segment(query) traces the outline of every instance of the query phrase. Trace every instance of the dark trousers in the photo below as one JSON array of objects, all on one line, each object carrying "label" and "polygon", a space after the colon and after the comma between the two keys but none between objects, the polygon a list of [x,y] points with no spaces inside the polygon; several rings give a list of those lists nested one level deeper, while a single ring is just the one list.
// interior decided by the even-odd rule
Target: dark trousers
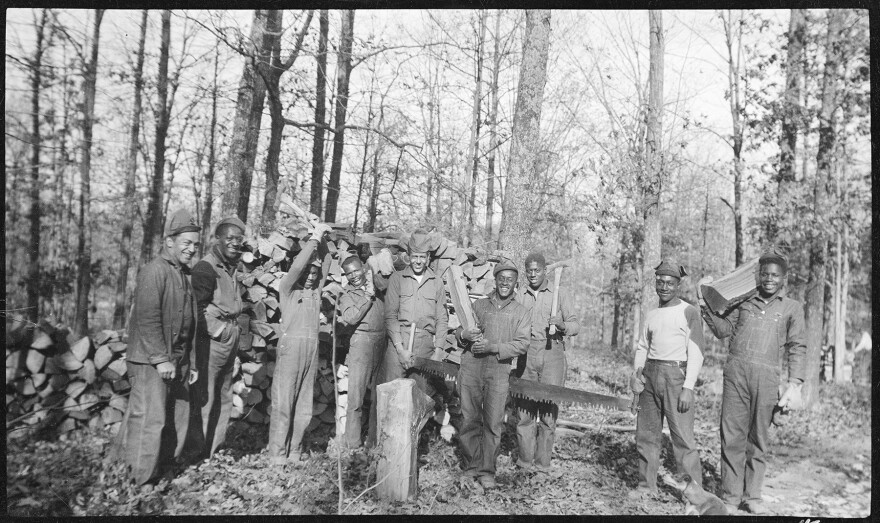
[{"label": "dark trousers", "polygon": [[736,358],[730,358],[724,369],[724,374],[721,416],[721,471],[722,497],[726,502],[736,505],[743,501],[761,499],[761,489],[766,468],[765,453],[768,449],[768,431],[771,421],[773,409],[779,397],[779,370],[771,366],[749,362]]},{"label": "dark trousers", "polygon": [[269,436],[267,452],[270,457],[287,457],[291,451],[300,452],[305,431],[312,419],[315,376],[318,364],[318,337],[295,337],[285,335],[280,342],[271,389],[271,397],[272,405],[270,417]]},{"label": "dark trousers", "polygon": [[475,472],[477,476],[487,476],[494,477],[496,469],[495,465],[497,457],[500,452],[500,442],[503,429],[503,418],[508,394],[510,364],[500,363],[494,354],[476,357],[468,351],[463,355],[458,377],[461,389],[461,406],[463,422],[459,439],[465,460],[464,468],[465,472]]},{"label": "dark trousers", "polygon": [[225,342],[201,338],[196,348],[199,377],[191,389],[193,401],[193,420],[196,421],[195,431],[202,430],[195,436],[197,453],[210,456],[224,443],[229,423],[232,406],[232,376],[239,340],[240,332],[236,324],[231,339]]},{"label": "dark trousers", "polygon": [[647,361],[643,374],[646,379],[644,391],[640,394],[636,433],[636,446],[639,457],[639,485],[655,490],[661,446],[663,419],[667,420],[670,430],[674,456],[679,472],[687,474],[698,484],[702,484],[702,470],[694,436],[694,405],[685,413],[678,413],[678,402],[684,380],[685,369],[675,366],[657,365]]},{"label": "dark trousers", "polygon": [[[551,458],[558,408],[555,404],[540,403],[530,400],[516,399],[519,416],[517,428],[517,438],[519,449],[519,461],[526,463],[535,463],[543,467],[549,467]],[[567,368],[563,344],[553,343],[548,350],[546,340],[532,342],[521,378],[547,384],[564,386]]]},{"label": "dark trousers", "polygon": [[375,386],[379,367],[384,354],[385,346],[385,332],[371,333],[354,332],[351,337],[346,363],[349,370],[345,430],[345,443],[351,447],[357,447],[361,445],[363,406],[364,399],[367,389],[371,390],[371,404],[376,402]]},{"label": "dark trousers", "polygon": [[187,383],[188,371],[174,380],[163,380],[154,366],[148,364],[126,363],[131,389],[128,406],[114,445],[116,455],[123,458],[132,468],[132,475],[138,484],[144,484],[168,470],[173,464],[173,460],[181,456],[189,424],[189,393]]}]

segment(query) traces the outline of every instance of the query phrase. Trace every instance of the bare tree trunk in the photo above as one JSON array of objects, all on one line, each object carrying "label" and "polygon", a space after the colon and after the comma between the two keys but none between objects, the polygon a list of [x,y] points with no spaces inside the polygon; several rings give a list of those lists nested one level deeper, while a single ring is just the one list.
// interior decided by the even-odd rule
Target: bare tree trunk
[{"label": "bare tree trunk", "polygon": [[355,12],[354,10],[344,10],[342,14],[341,40],[338,55],[337,89],[336,96],[333,149],[324,220],[328,222],[335,222],[339,195],[344,143],[344,134],[348,101],[350,72],[352,68],[351,55],[352,50]]},{"label": "bare tree trunk", "polygon": [[78,270],[76,315],[74,321],[74,331],[83,337],[88,334],[89,295],[91,290],[91,278],[90,185],[91,153],[97,73],[100,27],[104,10],[96,9],[90,57],[83,71],[84,80],[83,127],[83,139],[81,145],[82,158],[80,165],[81,188],[80,201],[78,251]]},{"label": "bare tree trunk", "polygon": [[515,104],[508,177],[505,192],[504,210],[499,240],[500,247],[512,253],[516,265],[521,265],[527,249],[533,206],[533,195],[530,188],[535,175],[540,146],[540,122],[544,88],[546,83],[551,24],[551,11],[546,9],[526,11],[526,22],[523,40],[523,54]]},{"label": "bare tree trunk", "polygon": [[[367,165],[369,158],[371,137],[372,133],[366,132],[364,135],[364,150],[362,158],[362,163],[358,186],[353,227],[356,231],[359,220],[359,216],[362,192],[365,184],[365,179],[367,175]],[[367,108],[367,127],[372,129],[373,121],[373,100],[375,92],[375,74],[371,79],[370,91]]]},{"label": "bare tree trunk", "polygon": [[40,128],[40,99],[42,88],[42,77],[43,55],[46,50],[46,34],[49,11],[44,8],[41,14],[40,21],[36,28],[36,42],[33,56],[29,64],[31,71],[31,107],[32,111],[31,120],[31,145],[30,182],[29,186],[30,198],[29,223],[30,227],[29,250],[29,261],[27,281],[27,318],[35,324],[39,319],[40,272],[41,223],[42,213],[40,195],[41,184],[40,179],[40,164],[42,141],[42,134]]},{"label": "bare tree trunk", "polygon": [[625,267],[626,261],[625,257],[626,247],[621,241],[620,253],[618,259],[618,271],[616,279],[613,282],[614,302],[611,339],[610,343],[612,347],[617,348],[623,346],[621,340],[622,338],[623,324],[622,312],[624,305],[622,298],[622,293],[620,292],[621,284],[625,276]]},{"label": "bare tree trunk", "polygon": [[809,277],[806,285],[805,302],[805,317],[807,329],[807,377],[804,387],[804,402],[807,407],[811,407],[817,399],[819,375],[819,364],[823,330],[823,317],[825,294],[826,270],[828,240],[824,228],[824,220],[821,215],[827,204],[828,184],[831,178],[832,164],[836,148],[837,118],[836,114],[838,85],[840,78],[840,67],[843,42],[841,38],[841,32],[844,27],[845,11],[831,8],[828,12],[828,25],[825,68],[822,83],[822,101],[819,116],[819,144],[817,154],[817,168],[814,189],[813,209],[816,214],[812,228],[809,249]]},{"label": "bare tree trunk", "polygon": [[235,214],[246,223],[250,192],[266,90],[265,83],[257,71],[258,63],[266,62],[270,49],[270,38],[265,30],[266,18],[266,11],[255,10],[241,79],[239,83],[226,180],[226,190],[222,197],[221,212],[224,217]]},{"label": "bare tree trunk", "polygon": [[136,207],[135,190],[142,98],[143,82],[143,71],[148,15],[148,10],[142,10],[140,33],[134,76],[134,98],[129,135],[129,143],[126,173],[124,199],[124,217],[122,223],[122,233],[120,245],[120,260],[117,278],[113,323],[113,329],[122,329],[125,325],[126,293],[131,253],[131,238]]},{"label": "bare tree trunk", "polygon": [[161,244],[163,223],[163,219],[161,206],[164,189],[164,175],[166,140],[169,122],[168,107],[168,67],[170,43],[170,10],[162,10],[160,55],[157,85],[158,101],[157,106],[159,112],[157,116],[156,125],[154,151],[154,170],[149,195],[143,231],[143,241],[140,259],[140,266],[146,263],[153,257],[156,243]]},{"label": "bare tree trunk", "polygon": [[202,218],[202,229],[201,234],[202,240],[200,248],[203,252],[208,243],[211,233],[212,208],[214,202],[213,189],[216,167],[216,136],[217,118],[218,84],[219,52],[215,52],[214,69],[212,91],[212,109],[209,133],[208,167],[204,182],[205,184],[205,200]]},{"label": "bare tree trunk", "polygon": [[323,200],[324,148],[324,130],[321,126],[325,124],[326,114],[327,54],[329,26],[328,10],[322,9],[319,13],[319,23],[320,29],[318,47],[318,52],[316,57],[317,69],[316,90],[315,123],[312,152],[312,165],[310,203],[310,212],[318,216],[322,214]]},{"label": "bare tree trunk", "polygon": [[801,104],[801,79],[803,72],[803,58],[806,29],[806,9],[791,9],[788,35],[788,44],[786,64],[786,87],[783,99],[782,124],[782,132],[779,143],[780,153],[778,176],[777,201],[779,205],[784,207],[785,203],[790,197],[791,186],[795,181],[795,155],[798,130],[802,127]]},{"label": "bare tree trunk", "polygon": [[313,10],[308,11],[305,21],[297,36],[296,44],[289,57],[282,63],[281,54],[281,35],[283,24],[283,10],[270,10],[267,20],[267,32],[271,41],[271,68],[265,67],[261,68],[261,75],[264,80],[269,101],[271,121],[270,139],[265,166],[266,184],[265,195],[261,215],[261,224],[265,229],[270,230],[274,228],[274,222],[277,210],[276,201],[278,182],[280,175],[278,166],[285,123],[280,96],[280,83],[281,77],[295,62],[302,48],[302,43],[314,14]]},{"label": "bare tree trunk", "polygon": [[486,10],[481,9],[478,13],[478,38],[475,59],[476,71],[475,80],[471,134],[469,146],[469,161],[470,173],[465,169],[465,185],[466,208],[467,222],[466,231],[464,235],[462,245],[466,248],[473,240],[473,233],[477,178],[478,180],[479,150],[479,141],[481,125],[482,86],[483,50],[485,41],[486,23]]},{"label": "bare tree trunk", "polygon": [[[641,206],[643,230],[635,236],[642,236],[634,243],[641,248],[636,250],[636,269],[640,285],[640,305],[635,311],[636,321],[633,325],[633,333],[639,333],[639,321],[646,316],[647,310],[655,303],[653,268],[660,261],[661,251],[661,239],[659,208],[663,172],[661,139],[663,103],[664,41],[662,17],[662,12],[658,10],[650,10],[649,17],[650,43],[649,41],[648,103],[646,113],[645,163],[646,177],[641,184]],[[631,337],[634,344],[639,336],[635,335]]]},{"label": "bare tree trunk", "polygon": [[743,108],[742,103],[742,86],[741,76],[742,66],[741,59],[743,42],[742,37],[742,10],[739,14],[739,19],[735,21],[731,10],[727,10],[727,17],[722,12],[721,16],[724,27],[725,41],[727,51],[728,73],[729,104],[732,121],[732,137],[734,188],[734,198],[732,209],[734,216],[735,246],[735,266],[740,266],[743,262],[743,245],[744,241],[742,219],[743,171],[741,154],[743,143],[743,135],[744,131],[742,121]]},{"label": "bare tree trunk", "polygon": [[488,118],[490,141],[487,162],[487,191],[485,228],[486,232],[486,239],[491,246],[493,234],[494,209],[495,201],[495,174],[496,150],[498,143],[497,125],[499,100],[498,93],[498,83],[501,60],[500,47],[500,26],[501,14],[500,10],[496,10],[494,41],[492,77],[490,84],[490,106]]}]

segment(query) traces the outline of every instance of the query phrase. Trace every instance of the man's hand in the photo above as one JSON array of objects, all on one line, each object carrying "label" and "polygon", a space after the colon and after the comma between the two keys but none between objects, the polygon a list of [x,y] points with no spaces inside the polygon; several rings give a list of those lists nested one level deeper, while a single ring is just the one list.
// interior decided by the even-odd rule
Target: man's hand
[{"label": "man's hand", "polygon": [[563,319],[561,314],[557,314],[549,319],[549,325],[555,325],[558,331],[565,331],[565,323]]},{"label": "man's hand", "polygon": [[309,232],[312,238],[321,242],[325,235],[329,234],[333,230],[330,226],[324,223],[316,223],[313,228]]},{"label": "man's hand", "polygon": [[156,369],[162,379],[167,380],[173,380],[176,376],[176,369],[174,364],[168,361],[157,364]]},{"label": "man's hand", "polygon": [[630,378],[630,387],[633,393],[637,394],[641,393],[644,389],[645,377],[641,374],[642,368],[637,368],[632,374]]},{"label": "man's hand", "polygon": [[493,354],[497,354],[498,350],[497,345],[493,344],[489,344],[485,338],[480,338],[471,346],[471,350],[474,355]]},{"label": "man's hand", "polygon": [[692,389],[682,388],[680,396],[678,402],[678,413],[684,413],[688,412],[693,404],[694,400],[694,394]]},{"label": "man's hand", "polygon": [[710,275],[708,275],[698,281],[696,285],[696,293],[698,300],[702,301],[703,299],[701,290],[701,286],[708,284],[714,281],[714,278]]},{"label": "man's hand", "polygon": [[446,355],[446,351],[443,349],[439,347],[435,347],[434,351],[431,357],[432,360],[437,361],[443,361]]},{"label": "man's hand", "polygon": [[190,370],[189,373],[188,384],[191,385],[197,381],[198,379],[198,371],[196,370]]},{"label": "man's hand", "polygon": [[410,351],[403,348],[397,351],[398,356],[398,360],[404,371],[412,367],[413,353]]},{"label": "man's hand", "polygon": [[777,403],[778,406],[784,410],[793,409],[800,409],[803,407],[802,392],[802,383],[790,382],[788,386]]},{"label": "man's hand", "polygon": [[463,329],[461,335],[462,339],[469,341],[474,341],[480,338],[483,332],[478,327],[474,326],[467,329]]}]

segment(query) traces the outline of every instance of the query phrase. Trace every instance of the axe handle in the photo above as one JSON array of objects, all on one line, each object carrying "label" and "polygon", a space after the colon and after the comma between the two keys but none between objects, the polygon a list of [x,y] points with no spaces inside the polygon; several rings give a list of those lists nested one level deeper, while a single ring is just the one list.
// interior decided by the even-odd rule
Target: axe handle
[{"label": "axe handle", "polygon": [[414,338],[416,326],[415,323],[412,323],[410,329],[410,334],[408,344],[408,350],[411,354],[413,348],[414,342]]},{"label": "axe handle", "polygon": [[[632,401],[630,409],[633,414],[637,416],[639,409],[639,403],[640,393],[636,393],[634,392]],[[639,369],[638,377],[642,377],[644,368],[643,367]]]},{"label": "axe handle", "polygon": [[[551,309],[551,317],[556,316],[558,311],[559,291],[562,270],[561,266],[554,269],[554,288]],[[551,324],[548,331],[550,335],[556,334],[557,329],[555,324]]]}]

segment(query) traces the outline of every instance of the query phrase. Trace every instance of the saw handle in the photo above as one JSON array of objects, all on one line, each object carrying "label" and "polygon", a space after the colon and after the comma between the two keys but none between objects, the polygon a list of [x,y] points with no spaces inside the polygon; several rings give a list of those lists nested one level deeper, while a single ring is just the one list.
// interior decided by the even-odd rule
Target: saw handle
[{"label": "saw handle", "polygon": [[[555,316],[558,312],[559,290],[562,271],[562,267],[556,267],[554,270],[554,288],[551,309],[551,318]],[[548,333],[551,335],[555,335],[558,329],[554,323],[549,326]]]}]

